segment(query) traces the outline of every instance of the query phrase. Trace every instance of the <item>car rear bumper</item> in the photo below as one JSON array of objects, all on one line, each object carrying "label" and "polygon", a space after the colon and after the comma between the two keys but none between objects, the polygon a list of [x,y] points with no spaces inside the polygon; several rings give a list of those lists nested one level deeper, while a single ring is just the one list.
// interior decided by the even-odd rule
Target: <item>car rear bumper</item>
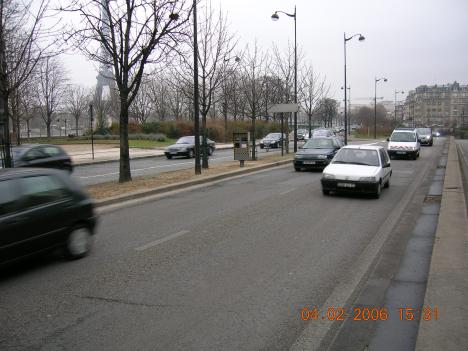
[{"label": "car rear bumper", "polygon": [[322,189],[327,191],[346,192],[369,193],[369,194],[377,192],[378,183],[376,182],[347,181],[343,180],[325,179],[321,179]]}]

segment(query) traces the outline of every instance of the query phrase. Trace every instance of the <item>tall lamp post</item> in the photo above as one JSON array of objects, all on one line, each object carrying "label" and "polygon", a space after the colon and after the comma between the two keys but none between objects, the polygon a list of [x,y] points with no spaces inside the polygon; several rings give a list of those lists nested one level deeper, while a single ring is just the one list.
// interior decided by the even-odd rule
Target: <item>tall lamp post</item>
[{"label": "tall lamp post", "polygon": [[377,96],[377,83],[382,80],[387,83],[388,79],[384,77],[380,78],[375,77],[375,87],[374,104],[374,139],[377,139],[377,110],[376,106]]},{"label": "tall lamp post", "polygon": [[[290,14],[282,11],[276,11],[271,17],[272,20],[275,21],[279,20],[279,16],[278,13],[282,13],[290,17],[294,18],[294,57],[295,55],[294,64],[294,103],[298,104],[297,103],[297,36],[296,5],[294,8],[294,13]],[[297,152],[297,112],[294,112],[294,152]]]},{"label": "tall lamp post", "polygon": [[[347,75],[346,54],[346,42],[358,36],[358,40],[360,41],[364,41],[365,37],[361,34],[359,33],[347,38],[345,32],[344,35],[344,83],[344,87],[347,88]],[[347,89],[343,89],[344,91],[344,105],[345,103],[344,110],[344,117],[345,133],[344,140],[345,146],[347,143],[348,128],[347,117]]]},{"label": "tall lamp post", "polygon": [[200,138],[199,115],[199,96],[198,73],[198,53],[197,30],[197,0],[193,0],[193,24],[194,34],[193,38],[194,44],[194,92],[194,123],[195,145],[195,175],[201,175],[200,144]]},{"label": "tall lamp post", "polygon": [[394,97],[395,95],[394,102],[394,127],[396,127],[397,119],[397,95],[398,93],[403,94],[404,94],[404,91],[399,91],[395,90],[395,94]]}]

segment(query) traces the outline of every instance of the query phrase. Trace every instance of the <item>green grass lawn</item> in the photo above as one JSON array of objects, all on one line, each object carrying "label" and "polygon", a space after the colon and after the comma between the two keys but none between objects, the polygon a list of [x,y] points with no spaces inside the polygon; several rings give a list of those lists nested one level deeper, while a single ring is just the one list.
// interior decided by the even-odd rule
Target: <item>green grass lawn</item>
[{"label": "green grass lawn", "polygon": [[[72,138],[62,137],[51,137],[53,138],[41,137],[43,138],[38,138],[22,139],[22,144],[33,143],[45,144],[64,145],[87,144],[91,144],[91,140],[77,140]],[[148,140],[129,140],[129,146],[133,148],[149,148],[164,147],[175,143],[176,140],[167,138],[164,142]],[[99,144],[118,145],[120,140],[94,140],[94,144]]]}]

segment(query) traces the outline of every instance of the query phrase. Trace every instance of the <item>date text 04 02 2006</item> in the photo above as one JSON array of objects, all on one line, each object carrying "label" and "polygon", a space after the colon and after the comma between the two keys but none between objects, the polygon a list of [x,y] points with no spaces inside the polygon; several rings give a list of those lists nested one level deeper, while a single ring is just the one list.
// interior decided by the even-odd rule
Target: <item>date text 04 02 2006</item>
[{"label": "date text 04 02 2006", "polygon": [[423,307],[419,308],[403,307],[390,310],[384,307],[353,307],[351,315],[344,307],[330,307],[323,311],[320,310],[316,307],[310,308],[304,307],[301,311],[301,319],[305,321],[310,320],[319,320],[342,321],[349,319],[356,321],[376,321],[389,319],[389,313],[397,313],[400,320],[405,321],[422,320],[426,321],[433,320],[438,320],[439,316],[438,307]]}]

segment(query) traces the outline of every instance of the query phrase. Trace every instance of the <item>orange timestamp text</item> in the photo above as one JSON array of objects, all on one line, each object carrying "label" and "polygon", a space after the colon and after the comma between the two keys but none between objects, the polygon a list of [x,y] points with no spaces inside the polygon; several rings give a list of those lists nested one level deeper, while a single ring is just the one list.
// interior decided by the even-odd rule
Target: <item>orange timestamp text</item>
[{"label": "orange timestamp text", "polygon": [[402,321],[424,320],[422,321],[438,320],[439,316],[439,312],[438,307],[421,307],[417,308],[409,307],[403,307],[389,310],[387,307],[354,307],[348,310],[342,307],[329,307],[324,310],[314,307],[311,308],[305,307],[301,311],[301,319],[305,321],[312,320],[344,321],[348,319],[355,321],[384,321],[389,319],[392,312],[393,319],[397,317]]}]

